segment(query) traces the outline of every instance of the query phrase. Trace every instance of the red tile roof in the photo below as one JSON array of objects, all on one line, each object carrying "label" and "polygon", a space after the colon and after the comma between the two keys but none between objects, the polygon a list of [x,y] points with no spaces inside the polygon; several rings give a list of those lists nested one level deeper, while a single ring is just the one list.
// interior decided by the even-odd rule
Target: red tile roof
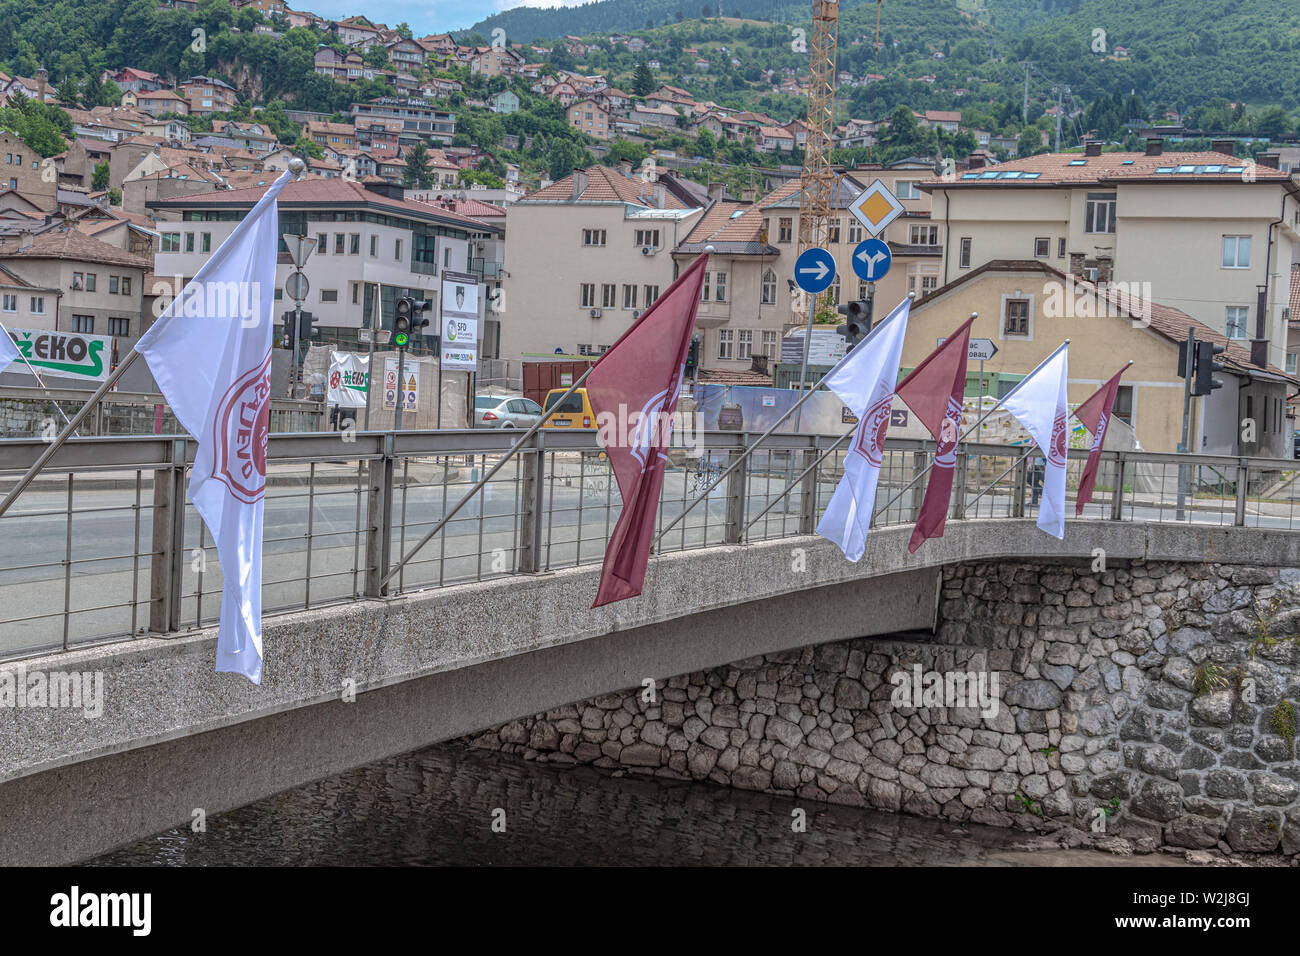
[{"label": "red tile roof", "polygon": [[55,259],[85,261],[150,270],[153,263],[147,258],[132,255],[117,247],[93,238],[74,228],[68,229],[43,233],[32,237],[30,245],[26,248],[18,248],[20,240],[15,238],[0,243],[0,257],[8,259]]},{"label": "red tile roof", "polygon": [[[1081,153],[1049,153],[1008,161],[979,173],[998,173],[998,177],[964,179],[960,177],[954,182],[946,182],[939,177],[922,180],[920,185],[964,188],[983,186],[1014,186],[1081,185],[1131,181],[1154,182],[1206,182],[1243,181],[1243,170],[1250,162],[1221,153],[1204,151],[1200,152],[1165,152],[1159,155],[1131,152],[1104,152],[1097,156],[1088,156]],[[1254,163],[1255,181],[1291,184],[1290,174]],[[1182,166],[1193,167],[1216,166],[1237,169],[1235,173],[1222,171],[1215,173],[1176,170]],[[1016,172],[1039,174],[1036,179],[1006,178],[1005,173]],[[1157,169],[1173,167],[1173,172],[1158,173]]]},{"label": "red tile roof", "polygon": [[[655,208],[653,184],[647,184],[636,176],[624,176],[617,170],[597,165],[586,168],[587,184],[578,200],[588,202],[614,202],[619,201],[647,208]],[[574,177],[570,175],[559,181],[528,195],[519,202],[542,201],[567,201],[572,199]],[[684,209],[688,207],[672,193],[665,190],[665,209]]]}]

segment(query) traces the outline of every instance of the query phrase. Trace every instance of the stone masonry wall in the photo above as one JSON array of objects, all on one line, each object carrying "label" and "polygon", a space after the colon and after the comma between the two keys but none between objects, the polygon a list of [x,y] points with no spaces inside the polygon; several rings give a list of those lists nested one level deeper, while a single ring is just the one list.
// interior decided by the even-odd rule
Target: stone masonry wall
[{"label": "stone masonry wall", "polygon": [[[1095,573],[1086,565],[971,564],[945,568],[938,634],[932,642],[865,639],[816,646],[657,681],[653,702],[642,688],[611,694],[510,723],[472,738],[472,744],[549,762],[589,764],[851,805],[1033,830],[1101,832],[1148,849],[1158,845],[1255,853],[1300,853],[1300,773],[1294,736],[1300,688],[1300,569],[1134,563]],[[997,708],[904,705],[894,680],[910,685],[917,664],[924,674],[997,674]]]}]

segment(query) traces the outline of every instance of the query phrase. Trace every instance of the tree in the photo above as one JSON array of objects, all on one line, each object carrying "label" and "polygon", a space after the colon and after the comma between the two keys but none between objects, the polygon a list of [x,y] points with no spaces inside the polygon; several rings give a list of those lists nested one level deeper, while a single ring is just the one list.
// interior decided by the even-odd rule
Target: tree
[{"label": "tree", "polygon": [[386,48],[379,44],[373,44],[365,50],[363,57],[363,63],[373,69],[382,69],[390,67],[390,59]]},{"label": "tree", "polygon": [[80,85],[75,77],[68,75],[56,88],[56,94],[59,100],[64,104],[68,106],[76,106],[80,101]]},{"label": "tree", "polygon": [[434,185],[434,176],[429,167],[430,158],[425,144],[419,140],[405,155],[406,165],[402,175],[402,186],[407,189],[428,189]]},{"label": "tree", "polygon": [[1029,126],[1023,130],[1017,144],[1017,156],[1023,158],[1045,152],[1046,148],[1042,144],[1041,132],[1037,126]]},{"label": "tree", "polygon": [[96,165],[93,170],[91,187],[93,191],[100,191],[108,188],[110,181],[110,169],[109,162],[105,160]]},{"label": "tree", "polygon": [[712,158],[716,151],[717,145],[716,139],[709,129],[705,128],[701,128],[698,133],[696,147],[698,154],[707,158]]},{"label": "tree", "polygon": [[324,150],[321,145],[305,135],[300,135],[294,145],[292,151],[301,158],[308,159],[322,159],[324,156]]},{"label": "tree", "polygon": [[637,64],[633,78],[633,92],[638,96],[645,97],[655,89],[655,80],[653,72],[649,68],[647,61],[643,58]]}]

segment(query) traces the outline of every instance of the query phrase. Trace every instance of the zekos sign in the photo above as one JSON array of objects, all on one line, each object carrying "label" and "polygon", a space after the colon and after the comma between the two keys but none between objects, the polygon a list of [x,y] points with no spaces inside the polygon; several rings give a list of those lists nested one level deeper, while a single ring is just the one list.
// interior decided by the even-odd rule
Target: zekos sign
[{"label": "zekos sign", "polygon": [[113,337],[45,330],[10,329],[16,345],[30,364],[39,372],[53,376],[89,381],[102,381],[107,377],[113,357]]}]

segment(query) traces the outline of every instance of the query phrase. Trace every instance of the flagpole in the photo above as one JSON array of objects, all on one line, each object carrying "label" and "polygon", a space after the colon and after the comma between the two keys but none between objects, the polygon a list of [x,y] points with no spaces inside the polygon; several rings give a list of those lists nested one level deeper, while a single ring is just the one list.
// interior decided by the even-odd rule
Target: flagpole
[{"label": "flagpole", "polygon": [[784,499],[806,476],[816,468],[848,438],[854,434],[856,428],[842,435],[817,458],[789,483],[785,487],[768,505],[745,525],[745,533],[751,527],[780,501]]},{"label": "flagpole", "polygon": [[[1069,345],[1070,339],[1066,339],[1063,343],[1004,395],[998,398],[993,406],[987,412],[982,414],[975,424],[959,435],[957,442],[958,446],[965,437],[979,428],[988,417],[992,415],[1007,398],[1014,394],[1023,382],[1029,379],[1063,348]],[[881,508],[875,511],[885,510],[896,501],[907,491],[914,486],[919,479],[924,476],[933,468],[936,458],[932,457],[928,465],[915,475],[911,481],[905,486]]]},{"label": "flagpole", "polygon": [[67,423],[64,429],[49,445],[0,503],[0,518],[4,515],[14,502],[89,414],[90,410],[102,399],[140,354],[133,348],[81,408]]},{"label": "flagpole", "polygon": [[54,404],[55,408],[66,423],[70,420],[58,404],[58,401],[37,371],[31,364],[25,355],[20,350],[19,354],[29,371]]},{"label": "flagpole", "polygon": [[381,595],[389,583],[421,548],[431,540],[460,510],[466,503],[486,485],[489,481],[545,423],[582,384],[599,363],[592,363],[554,403],[532,427],[520,437],[503,457],[477,481],[455,506],[400,559],[380,582],[379,588]]},{"label": "flagpole", "polygon": [[[749,456],[810,398],[815,394],[828,377],[834,374],[849,357],[849,353],[809,389],[805,390],[798,400],[755,440],[693,500],[666,526],[661,530],[655,541],[656,548],[672,528],[712,492],[726,477],[747,460]],[[868,333],[868,335],[855,348],[864,348],[888,322],[888,317]],[[906,299],[915,300],[916,292],[908,292]],[[890,314],[897,313],[897,306]]]}]

